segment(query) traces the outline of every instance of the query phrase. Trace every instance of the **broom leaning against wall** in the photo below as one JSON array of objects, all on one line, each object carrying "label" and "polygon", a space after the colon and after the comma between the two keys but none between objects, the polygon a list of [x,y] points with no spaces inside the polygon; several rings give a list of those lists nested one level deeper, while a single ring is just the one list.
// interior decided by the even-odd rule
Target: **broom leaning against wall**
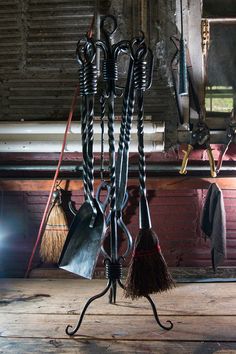
[{"label": "broom leaning against wall", "polygon": [[40,256],[42,260],[46,263],[58,263],[59,258],[66,238],[68,233],[68,225],[67,221],[62,205],[62,190],[58,187],[53,193],[52,204],[48,214],[47,220],[40,247]]}]

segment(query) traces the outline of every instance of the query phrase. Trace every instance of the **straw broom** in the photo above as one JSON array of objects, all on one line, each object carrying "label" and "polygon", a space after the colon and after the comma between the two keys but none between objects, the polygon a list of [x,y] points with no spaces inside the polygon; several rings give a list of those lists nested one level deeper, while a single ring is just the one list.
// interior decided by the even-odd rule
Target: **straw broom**
[{"label": "straw broom", "polygon": [[61,190],[57,189],[53,194],[53,198],[52,205],[49,211],[45,228],[42,238],[40,249],[40,256],[44,263],[58,263],[59,258],[66,238],[68,233],[68,226],[65,214],[61,204]]}]

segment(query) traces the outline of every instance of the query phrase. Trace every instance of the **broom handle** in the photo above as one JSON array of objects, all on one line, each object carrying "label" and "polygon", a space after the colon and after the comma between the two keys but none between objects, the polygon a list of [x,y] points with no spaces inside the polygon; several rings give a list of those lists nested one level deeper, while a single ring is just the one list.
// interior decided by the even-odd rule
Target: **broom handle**
[{"label": "broom handle", "polygon": [[151,221],[149,207],[146,195],[147,194],[146,187],[146,166],[144,148],[144,123],[143,116],[144,118],[143,90],[137,90],[138,119],[137,127],[138,137],[138,141],[139,163],[139,185],[140,183],[139,189],[140,193],[139,214],[139,221],[140,229],[151,229],[152,225],[151,226]]},{"label": "broom handle", "polygon": [[67,135],[70,128],[70,127],[77,101],[77,98],[79,94],[79,86],[77,86],[75,90],[70,110],[65,130],[64,135],[62,146],[57,166],[51,188],[46,205],[40,225],[36,240],[30,257],[25,275],[25,277],[28,277],[30,270],[31,270],[33,258],[35,254],[38,245],[40,241],[43,230],[47,216],[50,205],[51,199],[53,194],[60,169],[61,164],[63,159],[64,151],[67,139]]}]

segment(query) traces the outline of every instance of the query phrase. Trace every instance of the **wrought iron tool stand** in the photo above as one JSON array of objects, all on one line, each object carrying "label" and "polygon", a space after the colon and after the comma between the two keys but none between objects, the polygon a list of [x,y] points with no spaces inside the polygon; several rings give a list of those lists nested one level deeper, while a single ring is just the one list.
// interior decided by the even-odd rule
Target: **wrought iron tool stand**
[{"label": "wrought iron tool stand", "polygon": [[[106,87],[103,95],[107,103],[109,147],[110,169],[110,196],[109,194],[110,208],[109,220],[110,228],[110,256],[102,247],[102,251],[105,256],[104,264],[105,266],[105,274],[108,281],[104,290],[89,299],[86,303],[81,313],[78,323],[74,328],[69,324],[66,328],[66,333],[71,336],[77,332],[81,325],[85,314],[90,304],[94,301],[104,296],[110,289],[109,300],[110,304],[116,304],[117,284],[124,290],[125,288],[121,280],[122,276],[122,264],[125,258],[130,252],[132,248],[132,238],[122,220],[120,210],[117,210],[117,185],[116,174],[120,173],[119,169],[124,161],[121,162],[117,172],[115,154],[114,123],[114,100],[118,94],[115,82],[118,78],[117,59],[120,52],[131,52],[131,64],[129,74],[130,83],[126,84],[126,91],[124,94],[119,148],[122,150],[129,147],[131,125],[132,123],[131,118],[133,114],[134,106],[134,94],[132,84],[132,63],[135,59],[134,47],[140,56],[140,51],[139,44],[143,44],[144,40],[144,36],[135,41],[121,41],[115,44],[111,45],[111,38],[117,28],[117,24],[116,19],[112,16],[105,16],[101,22],[101,31],[104,36],[104,41],[97,41],[96,46],[102,50],[104,56],[103,67],[103,78],[106,83]],[[127,238],[127,249],[123,256],[118,256],[118,246],[117,227],[121,228]],[[164,325],[160,322],[155,304],[149,295],[145,296],[150,304],[156,321],[159,326],[166,330],[172,329],[173,325],[171,321],[167,321],[168,325]],[[93,75],[87,72],[86,82],[79,83],[83,85],[88,85],[87,79],[93,81]],[[107,30],[107,25],[110,25],[111,29]],[[127,180],[120,183],[126,184]]]}]

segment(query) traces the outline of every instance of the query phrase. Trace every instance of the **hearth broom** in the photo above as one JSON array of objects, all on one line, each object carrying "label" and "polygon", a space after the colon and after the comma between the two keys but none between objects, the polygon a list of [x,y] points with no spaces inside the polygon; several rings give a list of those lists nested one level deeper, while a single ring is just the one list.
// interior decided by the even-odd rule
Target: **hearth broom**
[{"label": "hearth broom", "polygon": [[68,225],[66,217],[62,206],[61,193],[61,189],[56,189],[53,194],[53,198],[51,207],[49,211],[40,247],[40,256],[42,260],[46,263],[58,263],[59,258],[66,238],[68,233]]},{"label": "hearth broom", "polygon": [[[139,220],[140,228],[139,233],[135,241],[133,254],[129,268],[125,286],[125,295],[133,299],[136,298],[154,293],[166,291],[174,286],[174,282],[169,271],[166,263],[161,251],[158,238],[152,227],[148,203],[146,195],[146,169],[144,149],[144,133],[143,118],[144,114],[143,107],[143,92],[145,89],[145,71],[143,74],[135,75],[140,78],[139,82],[135,82],[135,87],[137,91],[138,115],[138,127],[139,161],[140,203],[139,201]],[[145,65],[139,66],[145,68]]]}]

